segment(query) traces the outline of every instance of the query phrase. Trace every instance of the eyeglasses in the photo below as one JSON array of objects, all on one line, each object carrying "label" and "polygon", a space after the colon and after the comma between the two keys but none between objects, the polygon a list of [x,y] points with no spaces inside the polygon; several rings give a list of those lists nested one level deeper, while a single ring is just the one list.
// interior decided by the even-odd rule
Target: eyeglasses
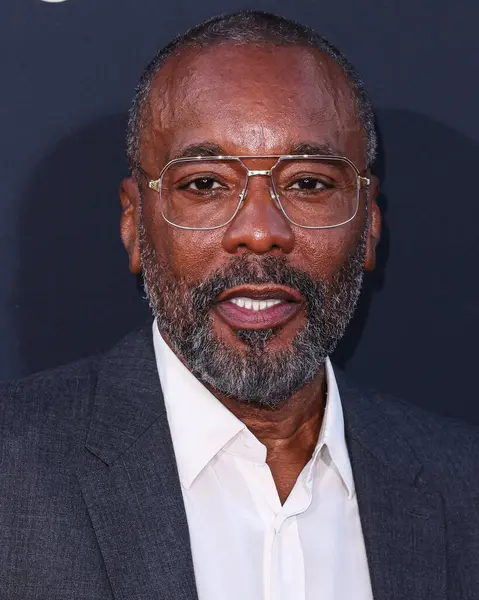
[{"label": "eyeglasses", "polygon": [[[149,187],[159,193],[161,211],[164,219],[171,225],[182,229],[209,230],[223,227],[234,219],[246,198],[248,191],[249,178],[258,176],[269,177],[269,195],[289,221],[297,226],[310,229],[321,229],[338,227],[351,221],[358,212],[361,183],[369,185],[370,179],[361,175],[357,167],[347,157],[308,155],[270,155],[266,156],[205,156],[174,159],[167,163],[156,180],[151,180],[141,168],[137,167],[138,171],[147,179]],[[244,161],[269,160],[276,160],[268,170],[251,170]]]}]

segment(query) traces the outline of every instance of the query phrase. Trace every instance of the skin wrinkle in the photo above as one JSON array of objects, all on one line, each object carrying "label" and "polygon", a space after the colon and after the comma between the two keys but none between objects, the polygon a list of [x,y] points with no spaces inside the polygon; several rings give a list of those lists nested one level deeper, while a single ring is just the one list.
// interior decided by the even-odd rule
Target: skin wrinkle
[{"label": "skin wrinkle", "polygon": [[[234,51],[231,60],[225,59],[226,67],[219,73],[208,64],[208,57],[218,52],[217,46],[203,50],[198,56],[196,50],[188,50],[178,56],[171,57],[156,77],[148,111],[151,116],[151,135],[147,132],[142,144],[142,149],[149,143],[153,143],[157,156],[161,139],[174,138],[174,142],[170,155],[184,143],[172,124],[179,119],[190,128],[188,135],[193,135],[194,130],[202,127],[200,116],[190,107],[208,103],[215,103],[226,113],[224,121],[233,125],[224,131],[224,136],[230,139],[242,117],[234,103],[224,106],[223,97],[225,89],[224,82],[228,81],[231,97],[250,97],[251,85],[261,85],[261,77],[238,67]],[[294,128],[294,114],[299,109],[304,111],[308,120],[331,121],[331,131],[336,131],[345,126],[352,131],[362,131],[356,114],[354,97],[340,68],[329,60],[323,60],[318,64],[317,57],[322,55],[319,51],[297,48],[298,60],[288,69],[280,62],[277,79],[276,89],[270,89],[269,94],[274,95],[283,115],[285,129]],[[263,146],[257,129],[262,127],[267,131],[268,109],[263,98],[259,96],[251,101],[250,111],[255,114],[256,123],[249,131],[250,138],[243,143],[251,149],[251,154],[259,153],[259,148],[270,148],[278,144],[277,135],[269,131]],[[284,94],[285,83],[292,80],[291,70],[300,75],[294,83],[295,87],[302,90],[302,96],[299,101],[304,107],[298,107],[298,94]],[[267,55],[278,57],[290,49],[286,47],[274,47],[273,53],[267,45],[260,47]],[[320,77],[328,93],[319,95],[311,80]],[[154,177],[168,160],[162,160],[160,165],[145,165]],[[348,156],[358,164],[357,148],[349,149]],[[329,83],[329,79],[342,80],[344,91]],[[221,82],[217,85],[204,86],[204,80],[212,80],[216,77]],[[314,96],[316,101],[312,106],[307,100]],[[253,55],[260,49],[250,48]],[[342,114],[338,107],[343,99]],[[332,139],[331,144],[338,145],[337,140]],[[229,47],[223,44],[222,52]],[[361,156],[361,164],[366,157]]]},{"label": "skin wrinkle", "polygon": [[[356,113],[356,104],[345,76],[333,61],[308,48],[294,47],[242,46],[224,44],[219,62],[217,48],[206,48],[198,52],[187,51],[168,60],[156,78],[150,99],[151,131],[142,139],[142,167],[155,179],[168,158],[187,146],[209,140],[221,146],[230,155],[281,154],[300,142],[325,143],[337,148],[363,171],[366,165],[365,141]],[[168,225],[162,218],[157,194],[143,185],[144,201],[133,181],[125,180],[122,186],[122,238],[130,256],[130,267],[133,272],[141,272],[140,244],[146,281],[146,258],[149,262],[150,285],[166,298],[168,289],[176,282],[179,291],[162,306],[165,318],[174,323],[189,313],[185,303],[189,293],[197,287],[199,280],[207,282],[237,260],[254,258],[259,264],[284,265],[283,277],[294,272],[299,276],[294,280],[312,291],[311,282],[321,285],[316,294],[330,294],[340,272],[352,290],[361,285],[355,269],[348,275],[351,262],[359,258],[368,270],[374,267],[374,249],[379,237],[379,215],[376,203],[377,185],[373,182],[370,193],[370,218],[368,222],[364,192],[357,216],[349,224],[333,229],[309,230],[292,225],[276,207],[263,178],[252,178],[245,203],[233,221],[222,229],[207,231],[184,231]],[[311,455],[319,434],[325,399],[324,370],[316,362],[315,373],[305,376],[304,385],[271,408],[266,397],[263,405],[241,401],[216,389],[214,380],[205,383],[222,403],[240,418],[267,448],[269,464],[282,502],[287,497],[300,471]],[[211,320],[211,333],[227,348],[244,358],[255,346],[272,359],[286,351],[308,323],[307,315],[302,312],[273,335],[260,332],[239,336],[214,315]],[[329,298],[324,318],[330,320],[333,334],[335,320],[343,312],[349,318],[344,296],[335,293]],[[342,326],[336,329],[336,336],[342,336]],[[167,343],[176,348],[163,330]]]}]

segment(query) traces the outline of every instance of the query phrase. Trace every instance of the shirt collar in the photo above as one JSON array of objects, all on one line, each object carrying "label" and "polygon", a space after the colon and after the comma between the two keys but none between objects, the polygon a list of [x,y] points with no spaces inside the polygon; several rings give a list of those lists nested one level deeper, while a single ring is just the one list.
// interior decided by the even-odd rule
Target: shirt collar
[{"label": "shirt collar", "polygon": [[182,363],[161,337],[155,320],[153,324],[153,337],[156,360],[170,428],[180,480],[184,488],[189,488],[198,475],[220,450],[241,431],[245,429],[245,425],[226,408]]},{"label": "shirt collar", "polygon": [[339,473],[347,490],[349,500],[353,497],[355,492],[355,488],[352,470],[347,446],[345,438],[344,419],[339,390],[331,362],[328,357],[325,363],[327,390],[327,398],[324,416],[320,433],[315,451],[313,455],[313,462],[324,446],[326,446],[331,458]]},{"label": "shirt collar", "polygon": [[[222,449],[242,431],[247,429],[245,424],[229,411],[182,363],[161,337],[155,320],[153,324],[153,338],[156,359],[180,480],[184,488],[190,488],[197,476],[216,455]],[[325,445],[347,489],[349,499],[354,495],[354,482],[344,432],[344,421],[338,387],[332,366],[328,358],[326,362],[327,401],[321,431],[313,456],[312,465]]]}]

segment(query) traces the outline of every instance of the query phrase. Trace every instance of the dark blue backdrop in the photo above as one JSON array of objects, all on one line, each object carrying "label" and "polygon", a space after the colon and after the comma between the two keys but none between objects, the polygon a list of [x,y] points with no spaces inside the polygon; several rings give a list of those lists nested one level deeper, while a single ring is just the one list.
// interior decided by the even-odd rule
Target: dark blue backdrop
[{"label": "dark blue backdrop", "polygon": [[2,89],[0,96],[1,142],[0,297],[0,378],[12,378],[105,349],[121,335],[147,318],[148,312],[132,276],[118,236],[118,182],[126,172],[123,148],[125,113],[141,69],[157,48],[165,44],[173,35],[215,13],[248,7],[275,11],[310,24],[345,51],[365,79],[377,111],[383,149],[378,168],[384,180],[381,203],[386,219],[378,272],[369,280],[356,322],[336,357],[358,381],[443,413],[457,415],[479,423],[475,389],[479,308],[476,258],[479,250],[479,163],[478,4],[472,0],[447,1],[325,0],[236,2],[231,0],[157,2],[153,0],[70,0],[55,4],[37,0],[6,0],[0,6],[0,41]]}]

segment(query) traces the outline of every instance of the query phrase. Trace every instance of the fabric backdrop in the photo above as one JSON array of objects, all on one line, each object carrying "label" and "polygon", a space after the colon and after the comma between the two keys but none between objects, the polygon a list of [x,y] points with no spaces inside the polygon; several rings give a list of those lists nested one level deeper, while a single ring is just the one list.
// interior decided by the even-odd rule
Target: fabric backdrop
[{"label": "fabric backdrop", "polygon": [[479,232],[479,85],[478,80],[479,38],[477,28],[479,5],[473,0],[401,0],[259,0],[252,2],[217,0],[163,2],[156,0],[71,0],[51,2],[40,0],[2,0],[0,8],[1,133],[0,304],[0,379],[13,378],[106,349],[123,334],[149,317],[136,279],[129,274],[126,255],[118,237],[118,183],[126,171],[123,144],[125,116],[140,71],[155,51],[176,34],[214,14],[242,8],[271,10],[311,25],[343,50],[359,70],[370,92],[377,112],[382,147],[378,170],[383,180],[381,203],[385,222],[378,269],[368,280],[357,319],[335,358],[357,382],[397,395],[423,407],[479,423],[476,387],[479,325],[478,268]]}]

